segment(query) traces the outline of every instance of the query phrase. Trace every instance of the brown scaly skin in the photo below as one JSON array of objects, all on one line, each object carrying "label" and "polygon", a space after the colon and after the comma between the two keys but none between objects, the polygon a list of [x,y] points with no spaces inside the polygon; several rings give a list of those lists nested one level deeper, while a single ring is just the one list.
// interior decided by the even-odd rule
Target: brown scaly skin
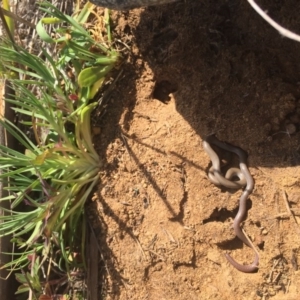
[{"label": "brown scaly skin", "polygon": [[111,9],[118,10],[126,10],[140,7],[151,6],[174,2],[177,0],[90,0],[90,2],[98,6],[100,6]]}]

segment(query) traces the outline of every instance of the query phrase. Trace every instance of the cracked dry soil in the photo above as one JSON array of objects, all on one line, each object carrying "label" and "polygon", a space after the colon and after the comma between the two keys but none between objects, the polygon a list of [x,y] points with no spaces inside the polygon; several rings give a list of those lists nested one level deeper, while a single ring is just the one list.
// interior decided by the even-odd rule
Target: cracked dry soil
[{"label": "cracked dry soil", "polygon": [[[300,44],[283,38],[260,18],[244,0],[212,1],[205,0],[180,2],[163,6],[113,13],[113,33],[133,51],[126,56],[122,74],[113,91],[104,111],[94,116],[94,127],[100,128],[94,138],[96,146],[105,164],[97,196],[88,207],[101,251],[99,289],[104,299],[190,300],[195,299],[298,299],[300,279],[298,264],[300,260],[300,229],[299,225],[300,195]],[[249,153],[248,165],[255,182],[255,188],[248,201],[248,215],[242,226],[260,253],[260,266],[256,274],[243,274],[232,267],[223,255],[228,251],[238,262],[249,264],[253,259],[253,252],[234,236],[232,222],[238,210],[238,202],[241,192],[221,189],[210,183],[206,175],[211,161],[202,148],[202,141],[206,135],[214,132],[222,140],[243,148]],[[299,1],[294,0],[280,1],[263,0],[258,2],[278,23],[300,34]],[[295,216],[290,215],[287,205]],[[285,191],[287,200],[282,196]]]}]

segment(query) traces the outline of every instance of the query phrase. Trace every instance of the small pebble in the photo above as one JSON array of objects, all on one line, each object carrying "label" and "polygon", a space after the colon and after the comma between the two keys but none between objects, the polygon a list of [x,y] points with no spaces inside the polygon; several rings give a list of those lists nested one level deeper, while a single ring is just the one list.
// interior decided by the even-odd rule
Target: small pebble
[{"label": "small pebble", "polygon": [[276,294],[277,293],[273,290],[271,288],[268,292],[269,295],[271,296],[275,296]]},{"label": "small pebble", "polygon": [[263,229],[262,232],[263,235],[267,235],[268,233],[269,232],[265,229]]},{"label": "small pebble", "polygon": [[291,135],[295,133],[296,131],[296,126],[293,124],[291,123],[286,125],[286,129],[287,133]]}]

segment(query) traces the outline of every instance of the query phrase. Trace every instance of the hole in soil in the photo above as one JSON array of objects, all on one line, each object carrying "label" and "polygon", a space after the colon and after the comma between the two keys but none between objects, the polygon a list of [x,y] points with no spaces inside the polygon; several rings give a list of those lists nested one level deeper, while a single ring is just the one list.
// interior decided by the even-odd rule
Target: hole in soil
[{"label": "hole in soil", "polygon": [[124,34],[129,34],[127,35],[131,34],[131,29],[129,25],[127,24],[126,26],[125,24],[124,31],[123,30]]},{"label": "hole in soil", "polygon": [[256,224],[255,225],[259,228],[261,228],[261,223],[262,222],[258,221],[254,223]]},{"label": "hole in soil", "polygon": [[265,242],[263,241],[257,245],[260,250],[264,250],[264,248]]},{"label": "hole in soil", "polygon": [[154,98],[164,103],[168,103],[170,100],[170,94],[176,92],[177,90],[177,85],[166,80],[162,80],[164,81],[157,82],[154,89],[153,94],[153,98]]}]

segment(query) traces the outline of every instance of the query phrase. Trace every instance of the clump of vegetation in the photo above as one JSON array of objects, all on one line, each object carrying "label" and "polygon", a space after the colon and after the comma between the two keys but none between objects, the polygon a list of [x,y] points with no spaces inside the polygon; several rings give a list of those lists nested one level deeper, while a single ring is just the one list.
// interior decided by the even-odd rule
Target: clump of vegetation
[{"label": "clump of vegetation", "polygon": [[[37,24],[37,31],[43,41],[54,44],[59,51],[55,56],[44,48],[40,57],[13,43],[3,39],[0,46],[1,58],[1,69],[9,80],[16,94],[5,99],[20,117],[22,125],[32,131],[35,139],[30,138],[15,124],[6,119],[0,120],[0,124],[16,139],[23,150],[19,151],[0,145],[0,179],[9,193],[1,202],[9,201],[10,209],[1,208],[5,212],[0,218],[0,236],[11,236],[16,249],[11,254],[12,260],[3,267],[16,272],[16,278],[21,284],[17,293],[29,292],[34,299],[40,299],[41,295],[51,296],[58,293],[52,286],[62,286],[83,270],[85,263],[85,223],[84,205],[99,180],[98,173],[101,167],[101,161],[92,143],[90,113],[98,104],[90,101],[104,82],[106,76],[118,62],[120,58],[119,54],[110,48],[111,40],[108,25],[108,45],[95,41],[88,30],[81,25],[86,22],[94,5],[88,3],[79,14],[72,17],[64,14],[48,2],[41,3],[41,9],[48,15]],[[47,24],[58,24],[51,37],[46,31]],[[106,10],[106,24],[109,24],[109,14]]]}]

